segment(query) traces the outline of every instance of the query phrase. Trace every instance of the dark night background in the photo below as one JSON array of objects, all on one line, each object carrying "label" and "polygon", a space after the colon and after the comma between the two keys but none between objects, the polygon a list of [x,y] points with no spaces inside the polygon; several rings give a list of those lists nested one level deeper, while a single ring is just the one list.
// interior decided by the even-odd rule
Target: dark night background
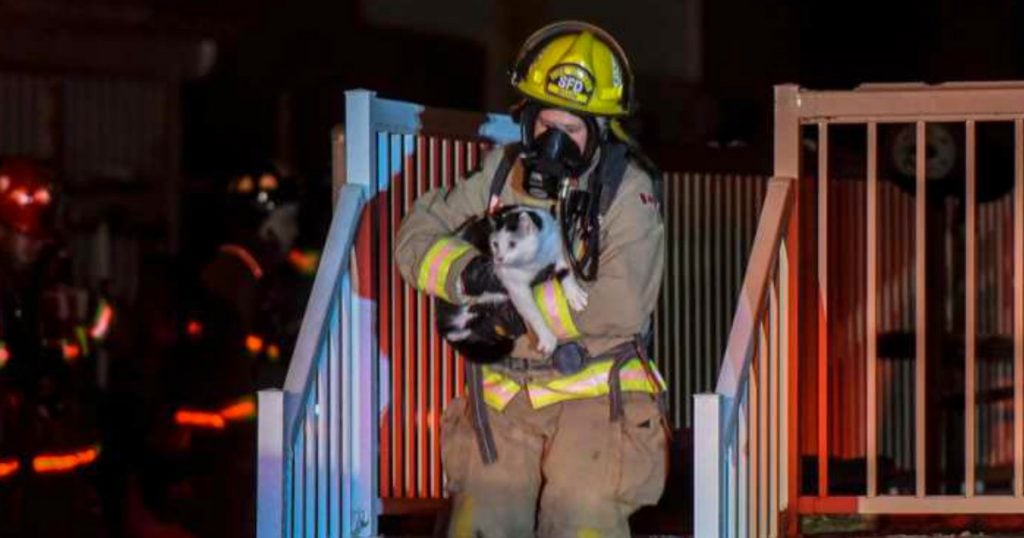
[{"label": "dark night background", "polygon": [[[156,357],[172,345],[161,310],[180,310],[177,280],[198,272],[230,231],[220,212],[225,184],[240,171],[272,163],[297,180],[303,199],[303,245],[322,242],[329,216],[331,128],[344,123],[344,90],[367,87],[384,97],[456,109],[503,111],[515,100],[505,73],[520,43],[536,28],[558,19],[580,19],[598,24],[620,39],[636,70],[640,110],[634,124],[645,146],[664,169],[676,171],[770,173],[773,84],[792,82],[812,89],[849,89],[863,82],[927,82],[1024,79],[1024,3],[1016,1],[803,2],[788,0],[450,0],[367,0],[326,2],[265,0],[0,0],[0,155],[24,154],[44,160],[54,169],[66,211],[64,225],[79,282],[104,286],[123,306],[121,334],[112,344],[113,361],[106,386],[116,418],[110,457],[118,469],[141,469],[154,463],[139,454],[151,434],[131,409],[152,404],[171,382]],[[202,500],[202,483],[167,486],[158,480],[130,494],[127,482],[111,486],[114,498],[125,498],[126,534],[179,536],[176,532],[252,535],[252,525],[228,530],[162,506],[183,487]],[[114,263],[98,261],[96,237],[102,227]],[[253,483],[233,482],[241,496],[254,494]],[[119,89],[139,98],[141,116]]]},{"label": "dark night background", "polygon": [[[559,18],[577,18],[601,24],[616,35],[630,54],[638,76],[644,142],[670,154],[720,138],[738,137],[760,148],[758,166],[764,170],[773,84],[792,81],[814,89],[850,88],[862,82],[1016,79],[1024,69],[1024,43],[1016,34],[1024,9],[1019,3],[1004,1],[966,4],[949,0],[936,1],[835,3],[737,0],[645,0],[631,3],[566,0],[413,2],[392,0],[353,2],[119,1],[80,3],[26,0],[0,3],[8,28],[0,63],[6,70],[54,73],[103,73],[171,79],[181,90],[182,171],[187,176],[219,176],[246,161],[276,154],[286,156],[309,178],[327,171],[326,131],[343,120],[342,91],[365,86],[387,97],[453,108],[503,110],[513,99],[504,73],[520,42],[535,28]],[[198,47],[204,39],[216,44],[216,59],[209,73],[198,74]],[[89,43],[72,54],[54,49]]]},{"label": "dark night background", "polygon": [[[194,173],[218,172],[251,155],[275,151],[274,117],[282,105],[288,107],[290,140],[281,142],[308,176],[326,172],[328,151],[322,134],[342,119],[342,89],[366,86],[388,97],[453,108],[503,110],[514,98],[506,83],[505,71],[520,42],[535,29],[558,18],[579,18],[600,24],[616,35],[630,54],[637,73],[641,108],[639,119],[643,140],[668,169],[698,169],[706,159],[717,166],[721,159],[705,151],[708,142],[741,139],[749,145],[733,166],[763,172],[769,168],[772,84],[791,81],[815,89],[849,89],[862,82],[1020,79],[1024,70],[1024,43],[1016,31],[1024,16],[1024,6],[1013,2],[858,2],[854,3],[733,0],[706,2],[695,0],[647,0],[639,2],[526,1],[424,2],[373,1],[322,6],[308,4],[250,6],[240,19],[226,15],[217,66],[209,76],[185,83],[184,170]],[[233,11],[230,2],[223,2],[224,13]]]}]

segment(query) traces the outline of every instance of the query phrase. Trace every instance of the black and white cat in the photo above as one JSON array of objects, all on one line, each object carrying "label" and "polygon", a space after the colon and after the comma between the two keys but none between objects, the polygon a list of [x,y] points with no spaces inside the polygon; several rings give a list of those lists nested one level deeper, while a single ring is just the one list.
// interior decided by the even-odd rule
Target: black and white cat
[{"label": "black and white cat", "polygon": [[557,222],[550,212],[521,206],[505,213],[490,239],[495,273],[506,289],[509,298],[528,326],[534,331],[538,339],[537,350],[546,355],[554,351],[558,339],[546,323],[534,299],[532,288],[538,276],[552,268],[556,276],[561,280],[564,294],[571,308],[577,311],[584,309],[587,303],[587,293],[580,287],[570,266],[564,248]]},{"label": "black and white cat", "polygon": [[463,290],[468,302],[462,306],[438,301],[438,319],[441,333],[464,357],[477,362],[492,362],[507,356],[513,350],[515,337],[526,332],[515,316],[508,316],[508,301],[538,338],[537,350],[549,355],[557,346],[557,337],[546,324],[533,296],[532,287],[552,277],[560,278],[568,304],[577,312],[587,305],[587,293],[580,286],[568,262],[557,221],[549,211],[523,206],[508,206],[485,218],[472,218],[458,230],[458,235],[475,246],[480,252],[489,257],[489,263],[474,268],[486,272],[481,289]]}]

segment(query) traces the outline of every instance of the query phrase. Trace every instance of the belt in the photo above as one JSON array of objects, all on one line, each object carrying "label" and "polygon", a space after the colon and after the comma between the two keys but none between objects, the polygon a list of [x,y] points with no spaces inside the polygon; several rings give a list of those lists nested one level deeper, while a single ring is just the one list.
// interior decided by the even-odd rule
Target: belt
[{"label": "belt", "polygon": [[[621,419],[624,413],[623,408],[620,373],[623,366],[634,358],[639,358],[652,383],[655,379],[642,338],[638,335],[634,339],[618,345],[595,357],[590,357],[582,347],[574,343],[580,354],[578,359],[559,360],[558,351],[550,358],[540,361],[509,357],[494,363],[516,372],[547,372],[556,371],[570,375],[581,370],[588,364],[605,360],[613,360],[609,375],[610,422],[615,422]],[[468,370],[469,391],[471,415],[482,460],[485,465],[493,463],[497,458],[496,448],[489,422],[485,403],[483,399],[483,377],[480,364],[473,363]],[[662,413],[662,425],[668,430],[666,419],[667,415],[667,395],[663,392],[654,396]],[[567,360],[572,364],[567,366]]]},{"label": "belt", "polygon": [[536,360],[523,358],[507,357],[493,364],[499,366],[508,370],[519,373],[541,372],[548,373],[556,369],[550,358],[542,360]]},{"label": "belt", "polygon": [[556,372],[563,375],[572,375],[582,370],[589,364],[606,360],[627,360],[638,356],[636,342],[631,340],[618,345],[595,357],[591,357],[585,348],[577,342],[571,342],[560,345],[548,358],[541,360],[507,357],[498,361],[495,364],[516,373],[549,373]]}]

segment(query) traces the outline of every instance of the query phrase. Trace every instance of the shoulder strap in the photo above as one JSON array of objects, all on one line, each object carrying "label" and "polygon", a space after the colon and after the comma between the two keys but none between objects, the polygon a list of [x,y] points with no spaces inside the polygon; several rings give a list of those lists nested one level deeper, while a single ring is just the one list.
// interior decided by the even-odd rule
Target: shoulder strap
[{"label": "shoulder strap", "polygon": [[610,207],[623,181],[628,161],[628,147],[623,144],[615,143],[606,145],[602,150],[602,157],[597,174],[601,183],[599,205],[599,214],[604,215]]},{"label": "shoulder strap", "polygon": [[496,169],[490,185],[488,201],[488,213],[492,213],[500,207],[500,197],[506,183],[508,175],[513,165],[521,152],[521,143],[513,143],[504,146],[502,160]]}]

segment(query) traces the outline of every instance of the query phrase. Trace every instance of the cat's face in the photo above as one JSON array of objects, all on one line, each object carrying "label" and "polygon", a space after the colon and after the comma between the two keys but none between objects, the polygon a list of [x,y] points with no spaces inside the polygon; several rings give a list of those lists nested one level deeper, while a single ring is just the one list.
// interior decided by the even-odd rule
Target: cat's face
[{"label": "cat's face", "polygon": [[490,245],[493,258],[497,264],[508,265],[515,265],[528,263],[535,259],[539,246],[539,239],[538,226],[533,217],[527,212],[520,212],[507,215],[498,220],[490,237]]}]

